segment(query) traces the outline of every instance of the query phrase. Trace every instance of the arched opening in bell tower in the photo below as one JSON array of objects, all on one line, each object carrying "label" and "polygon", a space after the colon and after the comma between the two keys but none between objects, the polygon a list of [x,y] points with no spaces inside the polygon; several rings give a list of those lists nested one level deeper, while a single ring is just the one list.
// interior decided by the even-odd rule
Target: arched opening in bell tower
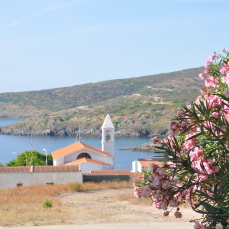
[{"label": "arched opening in bell tower", "polygon": [[106,142],[111,141],[111,131],[110,130],[106,130]]}]

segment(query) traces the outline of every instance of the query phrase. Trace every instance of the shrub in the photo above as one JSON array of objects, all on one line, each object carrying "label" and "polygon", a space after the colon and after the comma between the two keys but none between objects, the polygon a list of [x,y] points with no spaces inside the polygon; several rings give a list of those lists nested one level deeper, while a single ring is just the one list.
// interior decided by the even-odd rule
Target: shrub
[{"label": "shrub", "polygon": [[145,121],[141,121],[141,125],[144,125],[148,122]]},{"label": "shrub", "polygon": [[47,200],[41,205],[46,208],[51,208],[52,206],[52,202],[49,201]]},{"label": "shrub", "polygon": [[150,172],[145,172],[145,179],[142,186],[135,187],[134,192],[136,197],[146,197],[151,196],[154,207],[165,210],[164,215],[168,216],[170,212],[169,207],[176,207],[177,209],[174,215],[178,218],[182,217],[182,213],[180,212],[179,205],[185,202],[191,205],[193,210],[202,215],[201,222],[196,221],[194,228],[215,229],[224,229],[229,228],[229,200],[228,196],[229,178],[229,156],[228,152],[229,146],[229,140],[228,136],[229,130],[229,53],[224,50],[225,56],[215,54],[210,56],[210,60],[206,61],[204,72],[198,75],[205,81],[205,86],[201,91],[201,95],[197,98],[195,102],[188,106],[184,106],[182,110],[176,115],[170,124],[170,136],[166,139],[161,141],[161,146],[157,148],[163,153],[168,162],[162,167],[152,163]]}]

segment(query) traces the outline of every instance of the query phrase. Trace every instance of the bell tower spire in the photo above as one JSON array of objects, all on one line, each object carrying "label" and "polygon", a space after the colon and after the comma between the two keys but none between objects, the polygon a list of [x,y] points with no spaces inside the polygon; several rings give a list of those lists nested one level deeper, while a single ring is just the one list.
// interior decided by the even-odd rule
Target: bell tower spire
[{"label": "bell tower spire", "polygon": [[[114,156],[114,152],[115,134],[115,129],[111,120],[109,114],[107,114],[103,124],[102,127],[102,150]],[[112,166],[114,170],[114,160]]]}]

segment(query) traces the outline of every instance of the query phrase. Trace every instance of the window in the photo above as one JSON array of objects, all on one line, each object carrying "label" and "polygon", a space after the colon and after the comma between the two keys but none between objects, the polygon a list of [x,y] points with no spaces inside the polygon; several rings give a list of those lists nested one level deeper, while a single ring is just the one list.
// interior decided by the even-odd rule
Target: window
[{"label": "window", "polygon": [[110,130],[106,130],[106,141],[111,141],[111,131]]},{"label": "window", "polygon": [[91,159],[91,157],[88,153],[84,152],[84,153],[79,154],[77,158],[78,159],[83,158],[87,158]]}]

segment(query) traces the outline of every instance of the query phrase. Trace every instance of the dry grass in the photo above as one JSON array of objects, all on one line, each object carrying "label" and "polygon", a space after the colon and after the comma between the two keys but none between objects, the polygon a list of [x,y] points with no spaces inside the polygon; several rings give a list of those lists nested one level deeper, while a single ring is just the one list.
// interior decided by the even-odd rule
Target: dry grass
[{"label": "dry grass", "polygon": [[103,181],[99,183],[89,182],[83,183],[68,183],[68,187],[69,187],[71,191],[75,192],[76,191],[81,191],[96,190],[109,189],[120,188],[124,188],[133,187],[133,186],[132,182],[121,181],[113,182]]},{"label": "dry grass", "polygon": [[131,191],[118,195],[116,198],[115,197],[113,201],[126,201],[130,203],[131,204],[137,205],[141,205],[150,206],[152,202],[153,201],[149,198],[138,198],[134,197],[133,192],[133,190],[129,190]]},{"label": "dry grass", "polygon": [[[0,225],[5,226],[40,225],[53,224],[63,224],[67,221],[69,214],[69,208],[56,197],[61,194],[80,191],[97,190],[103,189],[120,188],[132,187],[132,184],[129,182],[105,182],[97,183],[89,182],[84,184],[78,183],[69,183],[66,185],[38,185],[27,187],[18,187],[11,189],[4,190],[0,190]],[[47,208],[43,207],[43,202],[48,201],[52,203],[52,207]]]}]

